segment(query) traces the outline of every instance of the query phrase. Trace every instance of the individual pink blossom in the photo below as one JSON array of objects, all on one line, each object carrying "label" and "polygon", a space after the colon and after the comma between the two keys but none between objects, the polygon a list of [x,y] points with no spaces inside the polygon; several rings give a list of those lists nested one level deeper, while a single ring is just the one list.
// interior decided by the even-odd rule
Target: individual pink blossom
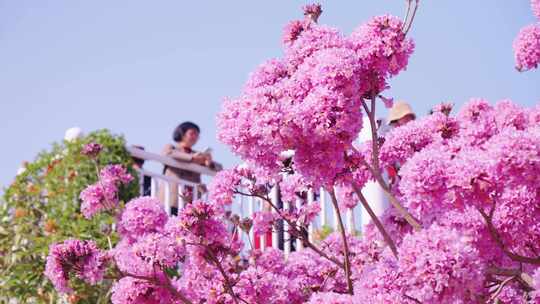
[{"label": "individual pink blossom", "polygon": [[125,277],[114,283],[111,292],[111,302],[114,304],[166,304],[175,303],[174,299],[171,293],[167,288],[145,280],[131,277]]},{"label": "individual pink blossom", "polygon": [[301,63],[315,52],[323,49],[341,47],[345,45],[345,40],[341,33],[337,29],[325,26],[314,24],[310,24],[310,26],[303,31],[292,44],[286,47],[285,52],[285,61],[290,72],[294,72]]},{"label": "individual pink blossom", "polygon": [[64,293],[69,293],[72,291],[69,285],[70,273],[85,281],[91,284],[95,284],[102,280],[108,258],[106,254],[99,249],[93,241],[82,241],[75,239],[68,239],[61,243],[54,243],[50,246],[45,269],[45,274],[51,281],[58,291]]},{"label": "individual pink blossom", "polygon": [[533,12],[536,17],[540,20],[540,1],[538,0],[531,0],[531,7]]},{"label": "individual pink blossom", "polygon": [[288,72],[284,63],[279,59],[270,59],[256,68],[255,71],[250,74],[246,83],[244,87],[244,91],[248,96],[253,90],[260,89],[269,88],[283,80],[288,76]]},{"label": "individual pink blossom", "polygon": [[449,116],[452,111],[454,107],[454,104],[450,102],[442,102],[433,107],[432,111],[436,113],[437,112],[443,113],[444,115]]},{"label": "individual pink blossom", "polygon": [[381,95],[379,96],[380,98],[383,102],[386,108],[392,108],[392,107],[394,103],[394,102],[393,98],[388,98]]},{"label": "individual pink blossom", "polygon": [[394,129],[386,136],[384,144],[380,151],[380,157],[382,161],[389,164],[396,163],[403,163],[404,161],[423,149],[434,141],[435,134],[433,126],[427,118],[412,121],[403,126]]},{"label": "individual pink blossom", "polygon": [[299,286],[295,286],[295,281],[291,281],[288,277],[268,271],[260,267],[250,267],[244,271],[239,276],[238,281],[234,288],[237,294],[248,303],[267,303],[286,304],[284,303],[298,304],[303,303],[302,291]]},{"label": "individual pink blossom", "polygon": [[272,230],[274,223],[276,219],[276,215],[271,212],[266,212],[262,211],[264,212],[255,212],[253,216],[253,229],[255,234],[258,235],[263,235],[268,232]]},{"label": "individual pink blossom", "polygon": [[82,202],[81,207],[81,211],[84,216],[88,219],[92,218],[96,214],[102,211],[111,210],[117,207],[118,203],[118,199],[117,195],[118,189],[114,183],[106,181],[98,181],[97,183],[89,186],[80,193],[80,198]]},{"label": "individual pink blossom", "polygon": [[271,271],[277,273],[281,273],[285,270],[286,264],[286,260],[282,250],[271,247],[261,250],[254,250],[250,252],[253,265],[260,267],[268,271]]},{"label": "individual pink blossom", "polygon": [[234,252],[239,249],[240,245],[237,240],[234,240],[228,232],[225,223],[219,218],[215,207],[208,203],[201,201],[195,201],[182,209],[178,216],[169,218],[165,228],[165,232],[175,239],[183,239],[187,243],[193,245],[191,249],[193,254],[205,256],[205,250],[211,250],[216,254],[223,252]]},{"label": "individual pink blossom", "polygon": [[540,24],[532,24],[522,28],[515,39],[513,43],[514,55],[516,63],[516,69],[519,71],[524,71],[537,68],[540,61]]},{"label": "individual pink blossom", "polygon": [[301,225],[309,225],[316,217],[321,211],[321,204],[317,201],[312,201],[314,202],[309,202],[304,204],[299,208],[297,212],[298,214],[298,219]]},{"label": "individual pink blossom", "polygon": [[121,184],[127,184],[133,180],[133,178],[122,165],[108,165],[100,171],[100,180],[104,183],[108,183],[108,182],[116,184],[118,186]]},{"label": "individual pink blossom", "polygon": [[284,176],[280,185],[280,191],[282,200],[286,202],[294,203],[302,197],[302,194],[306,194],[309,188],[309,184],[303,179],[302,175],[298,174],[291,174]]},{"label": "individual pink blossom", "polygon": [[310,304],[352,304],[356,303],[351,295],[346,294],[342,294],[330,292],[328,293],[316,293],[311,297],[309,302],[307,303]]},{"label": "individual pink blossom", "polygon": [[479,145],[483,143],[492,136],[497,133],[497,127],[495,119],[496,114],[493,107],[487,100],[479,98],[471,98],[460,110],[457,115],[457,118],[460,124],[460,135],[464,137],[466,142],[470,145]]},{"label": "individual pink blossom", "polygon": [[92,142],[87,144],[83,147],[83,148],[81,152],[84,155],[91,157],[96,157],[101,151],[103,147],[102,145],[94,142]]},{"label": "individual pink blossom", "polygon": [[342,212],[346,210],[353,209],[358,205],[359,201],[359,199],[356,194],[352,187],[348,186],[342,186],[340,187],[336,187],[336,194],[340,210]]},{"label": "individual pink blossom", "polygon": [[316,23],[319,17],[322,13],[322,9],[321,5],[317,3],[312,3],[314,4],[310,4],[306,5],[302,8],[304,12],[304,15],[308,17]]},{"label": "individual pink blossom", "polygon": [[451,153],[445,153],[439,149],[426,149],[416,153],[404,164],[400,171],[401,181],[399,185],[399,189],[403,196],[403,200],[404,204],[412,214],[418,218],[431,222],[432,218],[439,212],[443,212],[449,208],[452,201],[447,198],[449,180],[447,174],[448,169],[451,165]]},{"label": "individual pink blossom", "polygon": [[290,22],[284,27],[284,29],[282,39],[284,45],[286,46],[290,46],[301,34],[309,25],[311,23],[304,21],[298,20],[294,20]]},{"label": "individual pink blossom", "polygon": [[133,245],[134,241],[126,239],[122,239],[113,249],[111,253],[114,259],[116,265],[121,272],[127,275],[131,274],[132,275],[149,277],[153,277],[157,270],[152,264],[148,263],[135,253]]},{"label": "individual pink blossom", "polygon": [[133,244],[133,252],[147,264],[164,268],[171,268],[176,266],[185,256],[185,248],[181,241],[167,235],[159,233],[150,233],[137,240],[137,242]]},{"label": "individual pink blossom", "polygon": [[242,177],[236,169],[226,169],[228,170],[223,170],[217,173],[213,179],[209,187],[209,200],[213,203],[217,205],[224,206],[232,204],[234,197],[236,188],[241,184]]},{"label": "individual pink blossom", "polygon": [[148,233],[161,232],[168,219],[168,217],[162,206],[161,202],[155,198],[147,197],[140,197],[130,201],[126,204],[126,208],[122,212],[119,224],[123,235],[133,239],[140,237]]},{"label": "individual pink blossom", "polygon": [[477,293],[481,292],[483,288],[483,272],[486,266],[479,257],[478,250],[471,245],[469,236],[454,230],[434,225],[429,228],[409,235],[405,237],[399,251],[399,258],[397,265],[400,273],[402,274],[398,280],[405,294],[423,303],[453,303],[457,301],[472,301]]},{"label": "individual pink blossom", "polygon": [[402,30],[402,22],[399,18],[388,15],[376,16],[366,23],[354,30],[349,39],[352,45],[357,51],[360,57],[366,66],[367,71],[363,91],[368,92],[376,96],[387,87],[386,79],[398,73],[406,68],[408,60],[414,49],[414,43],[406,37]]},{"label": "individual pink blossom", "polygon": [[496,103],[494,108],[495,114],[495,121],[499,130],[502,130],[509,127],[512,127],[518,130],[523,130],[528,127],[529,123],[528,118],[529,118],[524,108],[518,105],[507,99],[508,100],[502,100]]}]

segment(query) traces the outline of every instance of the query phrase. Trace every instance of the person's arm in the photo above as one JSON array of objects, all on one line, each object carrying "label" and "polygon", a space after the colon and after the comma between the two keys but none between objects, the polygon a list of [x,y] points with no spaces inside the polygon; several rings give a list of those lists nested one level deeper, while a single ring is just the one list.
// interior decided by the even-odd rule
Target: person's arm
[{"label": "person's arm", "polygon": [[223,168],[222,164],[218,163],[219,162],[212,161],[209,167],[211,169],[215,171],[219,171],[223,170]]},{"label": "person's arm", "polygon": [[193,154],[186,153],[174,148],[170,143],[163,148],[162,155],[168,156],[180,161],[188,162],[192,162],[193,160]]}]

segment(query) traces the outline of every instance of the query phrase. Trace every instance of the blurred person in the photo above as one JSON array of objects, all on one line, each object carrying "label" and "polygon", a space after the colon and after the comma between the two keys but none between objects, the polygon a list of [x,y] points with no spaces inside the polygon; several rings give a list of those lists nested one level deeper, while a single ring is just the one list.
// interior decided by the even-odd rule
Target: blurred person
[{"label": "blurred person", "polygon": [[[207,167],[213,170],[218,171],[222,169],[221,165],[213,161],[210,149],[203,152],[194,151],[193,147],[198,142],[200,133],[200,128],[194,123],[187,121],[178,125],[173,132],[173,139],[176,144],[168,144],[163,148],[162,155],[170,157],[181,162],[193,163],[199,165]],[[178,201],[179,197],[189,204],[193,199],[194,191],[198,191],[199,196],[206,191],[206,187],[201,182],[201,174],[199,173],[184,169],[175,168],[165,165],[163,171],[165,176],[187,181],[196,184],[200,184],[196,188],[189,186],[184,186],[184,193],[179,193],[177,183],[169,183],[169,195],[170,199],[171,213],[175,215],[178,213]],[[160,192],[160,196],[163,202],[165,197],[165,187],[161,187]]]}]

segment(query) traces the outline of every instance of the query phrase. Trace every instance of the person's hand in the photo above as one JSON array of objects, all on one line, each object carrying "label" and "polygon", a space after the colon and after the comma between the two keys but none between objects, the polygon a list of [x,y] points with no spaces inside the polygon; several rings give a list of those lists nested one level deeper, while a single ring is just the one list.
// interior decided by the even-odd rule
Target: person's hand
[{"label": "person's hand", "polygon": [[192,158],[192,162],[193,162],[200,165],[205,165],[207,160],[207,156],[205,154],[201,153],[195,153]]},{"label": "person's hand", "polygon": [[212,166],[213,162],[211,153],[207,152],[203,154],[206,156],[205,166],[210,167]]}]

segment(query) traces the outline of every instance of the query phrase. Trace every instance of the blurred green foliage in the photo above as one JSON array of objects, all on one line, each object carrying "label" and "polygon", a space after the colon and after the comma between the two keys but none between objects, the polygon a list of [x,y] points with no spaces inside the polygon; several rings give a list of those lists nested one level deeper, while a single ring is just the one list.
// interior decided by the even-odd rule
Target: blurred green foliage
[{"label": "blurred green foliage", "polygon": [[[110,214],[99,214],[91,220],[84,219],[80,212],[79,194],[88,185],[97,181],[97,167],[101,168],[108,164],[123,164],[136,177],[135,173],[131,167],[131,158],[125,147],[125,140],[120,136],[112,135],[108,130],[100,130],[91,133],[87,136],[70,142],[55,143],[50,150],[41,152],[34,161],[26,164],[26,170],[15,178],[14,182],[6,188],[0,207],[0,303],[6,303],[10,300],[16,303],[59,303],[62,296],[57,294],[49,280],[43,274],[46,258],[50,244],[69,238],[94,239],[100,247],[105,249],[116,242],[117,236],[112,232],[112,239],[108,239],[106,235],[111,230],[114,220]],[[71,303],[108,303],[110,283],[106,281],[98,286],[89,286],[73,280],[75,294],[65,298]],[[81,153],[82,146],[90,142],[96,142],[104,147],[97,159],[97,163]],[[138,195],[138,181],[135,177],[134,181],[120,190],[120,198],[124,202]]]}]

